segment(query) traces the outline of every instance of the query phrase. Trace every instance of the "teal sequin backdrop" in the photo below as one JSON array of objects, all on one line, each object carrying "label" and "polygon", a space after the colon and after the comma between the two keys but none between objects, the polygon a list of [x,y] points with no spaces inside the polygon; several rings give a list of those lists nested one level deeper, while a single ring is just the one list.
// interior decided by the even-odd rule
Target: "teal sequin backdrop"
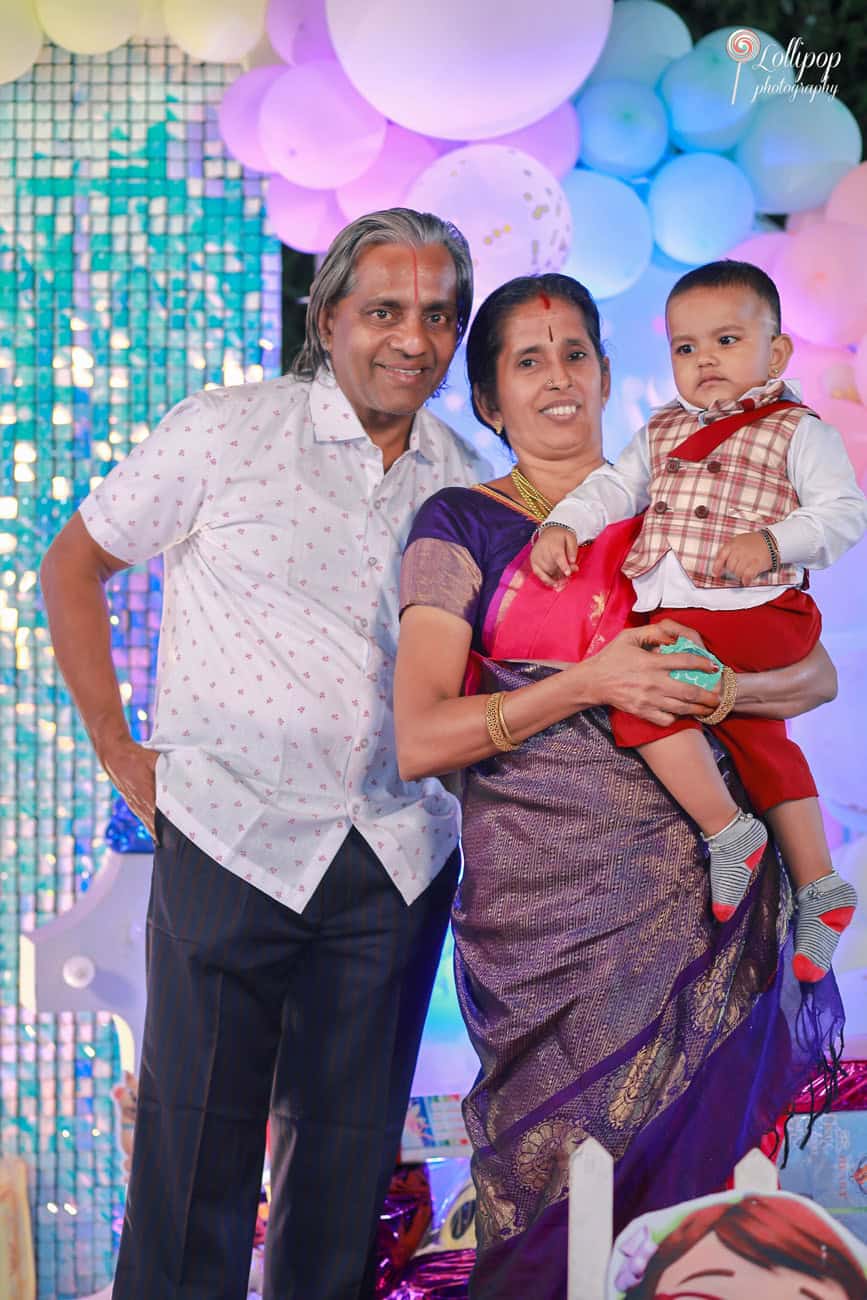
[{"label": "teal sequin backdrop", "polygon": [[[0,1141],[1,1153],[23,1155],[30,1167],[40,1300],[73,1300],[106,1284],[111,1274],[124,1186],[112,1089],[120,1071],[116,1036],[109,1015],[29,1015],[18,1002],[18,934],[74,906],[100,865],[112,797],[54,665],[38,590],[37,569],[46,545],[94,482],[145,436],[168,407],[196,388],[272,376],[280,370],[280,249],[263,231],[263,184],[226,157],[215,122],[220,96],[238,68],[190,63],[173,45],[130,44],[108,55],[87,59],[47,46],[30,75],[0,87],[0,734]],[[116,663],[134,732],[146,735],[160,610],[160,563],[117,578],[110,589]]]}]

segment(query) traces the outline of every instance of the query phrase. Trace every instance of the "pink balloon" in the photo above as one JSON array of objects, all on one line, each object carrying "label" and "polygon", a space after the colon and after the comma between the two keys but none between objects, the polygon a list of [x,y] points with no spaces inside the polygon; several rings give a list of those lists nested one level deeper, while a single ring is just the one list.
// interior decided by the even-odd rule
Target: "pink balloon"
[{"label": "pink balloon", "polygon": [[867,407],[859,402],[829,399],[824,402],[821,414],[823,419],[836,426],[841,433],[857,477],[861,481],[867,473]]},{"label": "pink balloon", "polygon": [[777,261],[775,274],[789,327],[803,338],[815,343],[845,345],[860,339],[867,330],[867,230],[854,225],[827,221],[811,225],[789,238]]},{"label": "pink balloon", "polygon": [[860,342],[855,354],[854,363],[854,372],[855,384],[862,401],[867,405],[867,334]]},{"label": "pink balloon", "polygon": [[331,191],[310,189],[294,185],[280,175],[269,177],[266,199],[266,210],[270,223],[280,241],[302,252],[317,253],[326,251],[335,237],[347,222]]},{"label": "pink balloon", "polygon": [[259,137],[259,114],[264,96],[273,83],[285,70],[283,64],[255,68],[241,75],[225,91],[219,109],[219,128],[223,139],[230,153],[245,166],[261,172],[269,170],[269,164]]},{"label": "pink balloon", "polygon": [[296,184],[315,189],[330,189],[355,179],[371,166],[382,149],[386,132],[386,120],[353,87],[335,60],[320,60],[287,69],[269,88],[263,99],[259,118],[260,139],[271,168]]},{"label": "pink balloon", "polygon": [[292,65],[324,58],[336,58],[330,38],[325,13],[324,0],[270,0],[266,15],[266,29],[272,46],[288,64]]},{"label": "pink balloon", "polygon": [[858,400],[853,366],[854,356],[849,349],[822,347],[793,335],[794,351],[785,375],[800,381],[804,401],[822,415],[829,399],[852,401]]},{"label": "pink balloon", "polygon": [[492,138],[484,143],[510,146],[523,151],[541,163],[559,180],[575,167],[580,151],[580,128],[578,115],[573,103],[568,100],[551,113],[536,122],[522,129],[503,136]]},{"label": "pink balloon", "polygon": [[867,162],[862,162],[842,177],[830,194],[825,207],[828,220],[844,222],[867,226]]},{"label": "pink balloon", "polygon": [[726,254],[727,258],[748,262],[758,266],[773,279],[775,266],[782,249],[786,246],[789,236],[781,231],[762,233],[752,236],[739,243]]},{"label": "pink balloon", "polygon": [[825,207],[818,207],[800,212],[790,213],[786,219],[786,231],[790,234],[795,234],[809,226],[825,220]]},{"label": "pink balloon", "polygon": [[387,127],[383,148],[371,167],[356,179],[336,189],[336,199],[347,219],[352,220],[364,214],[401,204],[412,183],[443,151],[427,138],[390,123]]}]

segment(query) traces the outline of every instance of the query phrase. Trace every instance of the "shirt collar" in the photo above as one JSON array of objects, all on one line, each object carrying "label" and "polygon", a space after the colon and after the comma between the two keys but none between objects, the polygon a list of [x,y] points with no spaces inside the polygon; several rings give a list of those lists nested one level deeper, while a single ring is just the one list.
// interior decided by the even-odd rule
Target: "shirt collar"
[{"label": "shirt collar", "polygon": [[[319,442],[342,442],[363,438],[369,441],[368,436],[351,404],[331,373],[326,367],[321,367],[312,381],[309,396],[309,406],[315,440]],[[431,463],[442,459],[442,451],[433,435],[432,426],[435,418],[425,408],[421,408],[414,417],[407,448],[421,455]]]},{"label": "shirt collar", "polygon": [[678,393],[677,399],[685,410],[698,416],[701,424],[711,423],[714,419],[747,410],[776,401],[785,400],[801,402],[801,383],[794,379],[787,380],[775,379],[749,389],[735,401],[712,403],[709,408],[702,408],[689,402]]}]

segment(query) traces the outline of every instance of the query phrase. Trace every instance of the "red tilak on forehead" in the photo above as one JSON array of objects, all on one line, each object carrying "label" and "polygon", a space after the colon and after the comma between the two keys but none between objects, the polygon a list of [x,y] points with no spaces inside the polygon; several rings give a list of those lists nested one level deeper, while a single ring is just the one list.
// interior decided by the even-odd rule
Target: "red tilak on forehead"
[{"label": "red tilak on forehead", "polygon": [[539,298],[542,305],[545,310],[550,310],[551,306],[551,300],[549,296],[540,290]]},{"label": "red tilak on forehead", "polygon": [[415,248],[410,248],[413,263],[414,285],[414,303],[418,305],[419,299],[418,268],[417,256]]}]

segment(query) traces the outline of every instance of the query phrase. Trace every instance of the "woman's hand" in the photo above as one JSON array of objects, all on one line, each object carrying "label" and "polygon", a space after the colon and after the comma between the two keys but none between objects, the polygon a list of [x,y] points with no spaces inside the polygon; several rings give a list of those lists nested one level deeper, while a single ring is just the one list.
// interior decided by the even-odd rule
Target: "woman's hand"
[{"label": "woman's hand", "polygon": [[[582,693],[586,693],[586,677],[592,675],[593,693],[598,703],[622,709],[657,725],[668,726],[678,718],[688,716],[702,716],[713,711],[718,702],[718,693],[710,692],[671,677],[672,670],[707,671],[707,660],[688,653],[660,655],[653,652],[658,645],[673,643],[679,634],[695,636],[690,630],[666,619],[659,623],[623,631],[598,654],[576,666],[582,673]],[[576,669],[566,669],[565,673],[574,673]]]}]

